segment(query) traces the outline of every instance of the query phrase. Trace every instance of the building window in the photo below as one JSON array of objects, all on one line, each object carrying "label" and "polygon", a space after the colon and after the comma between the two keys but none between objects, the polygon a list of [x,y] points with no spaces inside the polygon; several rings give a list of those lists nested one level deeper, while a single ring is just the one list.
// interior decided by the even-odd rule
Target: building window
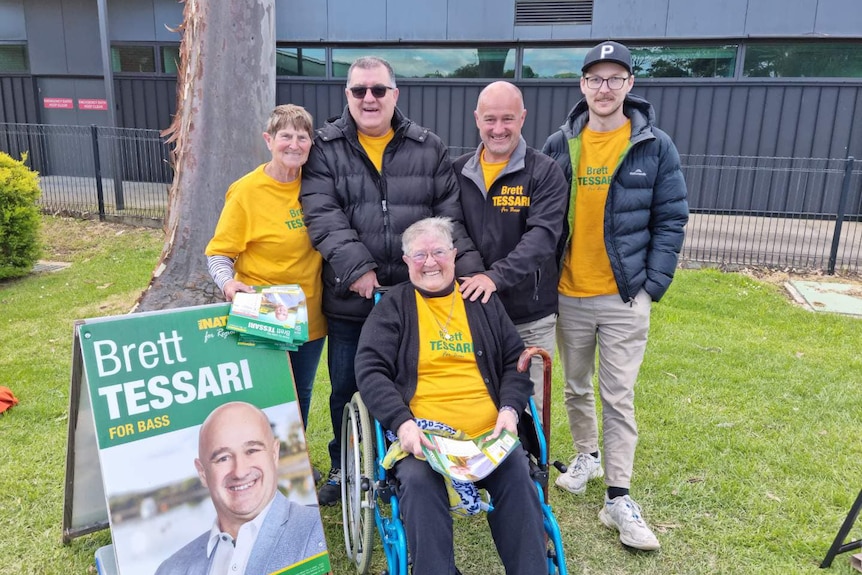
[{"label": "building window", "polygon": [[586,47],[583,48],[523,48],[522,78],[526,79],[533,78],[579,78],[581,74],[581,68],[585,57],[590,48]]},{"label": "building window", "polygon": [[8,73],[27,72],[29,68],[28,64],[27,51],[26,45],[20,44],[0,44],[0,73]]},{"label": "building window", "polygon": [[495,79],[514,77],[516,49],[508,47],[482,47],[478,48],[401,48],[332,49],[332,73],[334,77],[346,78],[349,67],[354,60],[362,56],[374,55],[386,59],[392,66],[398,78],[472,78]]},{"label": "building window", "polygon": [[673,46],[631,47],[633,69],[636,77],[657,78],[729,78],[734,76],[737,53],[737,45],[723,45],[719,46]]},{"label": "building window", "polygon": [[[644,47],[630,46],[634,74],[638,77],[647,78],[682,78],[733,77],[735,68],[737,48],[734,44],[720,46],[666,46]],[[580,78],[583,61],[590,47],[581,48],[524,48],[522,78]]]},{"label": "building window", "polygon": [[809,42],[770,44],[747,44],[745,53],[743,74],[749,77],[817,77],[862,78],[862,50],[856,45],[842,43],[817,41]]},{"label": "building window", "polygon": [[111,50],[112,68],[113,72],[146,73],[155,73],[156,69],[155,64],[155,51],[153,46],[129,45],[123,45],[119,46],[112,46]]},{"label": "building window", "polygon": [[179,45],[173,46],[161,46],[160,49],[162,69],[163,73],[171,75],[176,75],[180,64]]},{"label": "building window", "polygon": [[324,48],[276,47],[276,76],[326,77],[326,52]]}]

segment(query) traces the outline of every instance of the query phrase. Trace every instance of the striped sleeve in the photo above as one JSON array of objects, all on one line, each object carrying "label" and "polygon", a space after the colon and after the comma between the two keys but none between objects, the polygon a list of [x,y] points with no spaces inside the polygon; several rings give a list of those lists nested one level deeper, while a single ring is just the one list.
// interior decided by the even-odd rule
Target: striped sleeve
[{"label": "striped sleeve", "polygon": [[213,280],[222,292],[224,292],[224,285],[230,280],[234,278],[234,264],[232,259],[227,256],[219,255],[207,256],[207,264],[208,270]]}]

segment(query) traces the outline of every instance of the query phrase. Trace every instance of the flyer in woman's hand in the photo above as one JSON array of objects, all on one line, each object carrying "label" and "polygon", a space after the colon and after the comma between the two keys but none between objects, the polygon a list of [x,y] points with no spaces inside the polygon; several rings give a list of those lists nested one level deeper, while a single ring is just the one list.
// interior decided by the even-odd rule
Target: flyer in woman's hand
[{"label": "flyer in woman's hand", "polygon": [[477,481],[482,479],[492,472],[509,454],[520,442],[517,436],[508,431],[503,430],[500,435],[492,440],[487,440],[492,431],[468,440],[460,440],[431,433],[424,431],[425,435],[436,449],[428,449],[423,445],[422,449],[427,460],[432,467],[436,471],[453,479],[464,481]]},{"label": "flyer in woman's hand", "polygon": [[226,328],[241,333],[241,343],[268,341],[282,342],[289,349],[294,349],[308,340],[308,317],[305,296],[300,286],[295,284],[259,287],[255,293],[238,292],[235,296],[231,307]]}]

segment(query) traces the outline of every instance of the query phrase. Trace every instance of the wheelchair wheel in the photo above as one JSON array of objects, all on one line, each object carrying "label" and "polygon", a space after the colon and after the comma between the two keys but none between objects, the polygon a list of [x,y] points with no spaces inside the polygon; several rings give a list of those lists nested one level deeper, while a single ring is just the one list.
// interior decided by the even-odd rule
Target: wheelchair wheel
[{"label": "wheelchair wheel", "polygon": [[375,527],[374,512],[375,499],[374,492],[374,445],[375,439],[372,423],[372,419],[357,392],[344,409],[342,427],[341,460],[342,480],[341,484],[343,525],[346,551],[348,558],[355,563],[359,575],[367,573],[371,560]]}]

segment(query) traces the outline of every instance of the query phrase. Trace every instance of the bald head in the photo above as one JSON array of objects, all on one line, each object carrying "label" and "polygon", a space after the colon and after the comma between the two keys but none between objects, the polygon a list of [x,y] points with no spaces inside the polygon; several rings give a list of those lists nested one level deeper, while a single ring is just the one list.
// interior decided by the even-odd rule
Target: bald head
[{"label": "bald head", "polygon": [[279,457],[279,442],[274,436],[268,417],[258,408],[245,402],[231,402],[214,409],[201,426],[199,434],[199,457],[194,462],[202,483],[208,489],[217,514],[220,528],[235,538],[239,529],[244,523],[253,519],[267,506],[274,496],[277,488],[277,469]]},{"label": "bald head", "polygon": [[199,429],[199,455],[201,459],[209,458],[210,454],[203,451],[211,442],[218,429],[228,429],[238,421],[256,422],[260,427],[263,436],[269,443],[275,438],[267,416],[262,410],[251,404],[244,402],[231,402],[222,405],[213,410],[207,417]]},{"label": "bald head", "polygon": [[483,103],[489,100],[494,101],[501,98],[510,98],[517,101],[517,105],[522,111],[524,108],[522,91],[518,87],[511,83],[506,81],[497,81],[488,85],[480,92],[477,104],[477,109],[481,107]]},{"label": "bald head", "polygon": [[481,91],[474,114],[484,149],[482,158],[485,163],[500,163],[507,162],[521,141],[521,132],[526,115],[521,90],[512,84],[504,81],[498,81],[490,84]]}]

